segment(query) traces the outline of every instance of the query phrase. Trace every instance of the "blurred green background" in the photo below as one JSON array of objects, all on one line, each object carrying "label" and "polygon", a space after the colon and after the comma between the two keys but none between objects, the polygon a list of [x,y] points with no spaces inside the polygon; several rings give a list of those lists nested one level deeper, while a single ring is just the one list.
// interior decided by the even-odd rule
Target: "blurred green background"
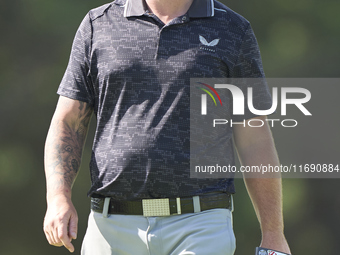
[{"label": "blurred green background", "polygon": [[[43,148],[50,121],[58,98],[56,91],[67,64],[74,35],[83,17],[91,9],[107,2],[102,0],[60,0],[56,1],[36,0],[0,0],[1,39],[0,44],[0,167],[0,215],[0,255],[68,254],[66,249],[49,246],[42,230],[44,214],[46,209],[45,194],[45,183],[43,167]],[[268,77],[339,77],[340,59],[340,0],[320,0],[269,0],[255,1],[251,0],[229,1],[221,1],[250,21],[259,41],[265,70]],[[296,255],[323,254],[338,254],[340,249],[340,232],[339,223],[340,208],[339,179],[284,179],[284,207],[286,234],[292,250]],[[259,226],[243,184],[243,180],[236,180],[237,192],[235,199],[234,227],[237,240],[237,255],[253,254],[260,241]],[[73,200],[79,215],[79,229],[78,240],[74,241],[78,255],[82,238],[85,232],[89,210],[89,199],[85,196],[90,184],[88,167],[93,135],[93,121],[83,156],[82,168],[73,190]],[[317,149],[326,155],[331,150],[333,155],[339,155],[339,132],[333,132],[334,139],[330,139],[324,148]],[[279,153],[295,152],[294,143],[288,143],[278,135],[276,139]],[[335,117],[325,114],[324,119],[330,121]],[[305,151],[314,151],[316,147],[306,146]],[[340,107],[335,95],[334,107]],[[315,137],[322,137],[322,129]]]}]

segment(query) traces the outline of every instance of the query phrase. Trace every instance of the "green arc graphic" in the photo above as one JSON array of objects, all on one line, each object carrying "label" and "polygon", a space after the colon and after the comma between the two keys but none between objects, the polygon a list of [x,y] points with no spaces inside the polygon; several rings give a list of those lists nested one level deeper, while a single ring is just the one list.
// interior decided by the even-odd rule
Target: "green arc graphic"
[{"label": "green arc graphic", "polygon": [[211,93],[207,90],[203,88],[199,88],[201,87],[198,88],[204,91],[208,94],[210,95],[210,96],[213,100],[215,104],[216,107],[217,105],[216,100],[215,99]]}]

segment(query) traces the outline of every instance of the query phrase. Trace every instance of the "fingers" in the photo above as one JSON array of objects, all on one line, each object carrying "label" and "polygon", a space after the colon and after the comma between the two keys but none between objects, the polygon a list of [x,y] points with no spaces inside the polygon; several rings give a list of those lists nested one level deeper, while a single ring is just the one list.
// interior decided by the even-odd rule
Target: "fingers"
[{"label": "fingers", "polygon": [[60,241],[70,252],[74,252],[74,247],[71,242],[72,238],[71,239],[68,233],[68,224],[63,223],[59,225],[58,232],[58,239],[56,240],[59,245]]},{"label": "fingers", "polygon": [[56,228],[54,228],[53,230],[52,228],[51,235],[52,237],[54,242],[51,244],[54,246],[60,247],[63,246],[63,245],[58,236],[58,232]]},{"label": "fingers", "polygon": [[58,247],[65,246],[70,252],[74,252],[75,249],[71,242],[73,238],[76,239],[77,235],[77,230],[78,218],[76,212],[74,215],[73,213],[68,216],[66,215],[61,218],[55,218],[51,221],[45,220],[44,230],[47,241],[48,240],[49,244]]},{"label": "fingers", "polygon": [[69,224],[69,237],[73,239],[76,239],[77,238],[77,234],[78,228],[77,229],[78,223],[78,219],[76,215],[71,215],[70,221]]},{"label": "fingers", "polygon": [[44,228],[44,232],[47,240],[50,245],[56,246],[58,247],[63,246],[62,242],[59,240],[58,242],[58,235],[57,231],[54,230],[52,226],[52,228],[48,227],[48,225],[45,225]]},{"label": "fingers", "polygon": [[50,245],[54,245],[56,243],[54,238],[52,233],[51,235],[49,232],[45,232],[46,239],[47,239]]}]

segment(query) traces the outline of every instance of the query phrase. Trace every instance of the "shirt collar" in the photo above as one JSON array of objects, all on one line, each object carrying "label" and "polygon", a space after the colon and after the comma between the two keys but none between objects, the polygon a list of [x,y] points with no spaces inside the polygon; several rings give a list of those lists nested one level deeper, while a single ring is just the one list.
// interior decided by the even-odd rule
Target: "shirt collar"
[{"label": "shirt collar", "polygon": [[[213,17],[214,15],[214,0],[193,0],[193,2],[188,11],[188,13],[189,17],[196,18]],[[124,4],[124,17],[138,16],[142,16],[146,12],[147,8],[146,7],[145,0],[115,0],[116,4]]]}]

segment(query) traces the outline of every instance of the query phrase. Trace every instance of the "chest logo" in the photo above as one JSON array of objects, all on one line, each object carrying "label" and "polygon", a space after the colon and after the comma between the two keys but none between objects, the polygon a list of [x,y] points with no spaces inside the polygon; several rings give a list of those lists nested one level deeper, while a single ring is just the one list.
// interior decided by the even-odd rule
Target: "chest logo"
[{"label": "chest logo", "polygon": [[217,51],[212,47],[215,46],[219,43],[220,39],[215,39],[210,42],[207,41],[203,36],[199,35],[199,39],[202,45],[201,44],[200,49],[201,49],[208,51],[213,52]]}]

